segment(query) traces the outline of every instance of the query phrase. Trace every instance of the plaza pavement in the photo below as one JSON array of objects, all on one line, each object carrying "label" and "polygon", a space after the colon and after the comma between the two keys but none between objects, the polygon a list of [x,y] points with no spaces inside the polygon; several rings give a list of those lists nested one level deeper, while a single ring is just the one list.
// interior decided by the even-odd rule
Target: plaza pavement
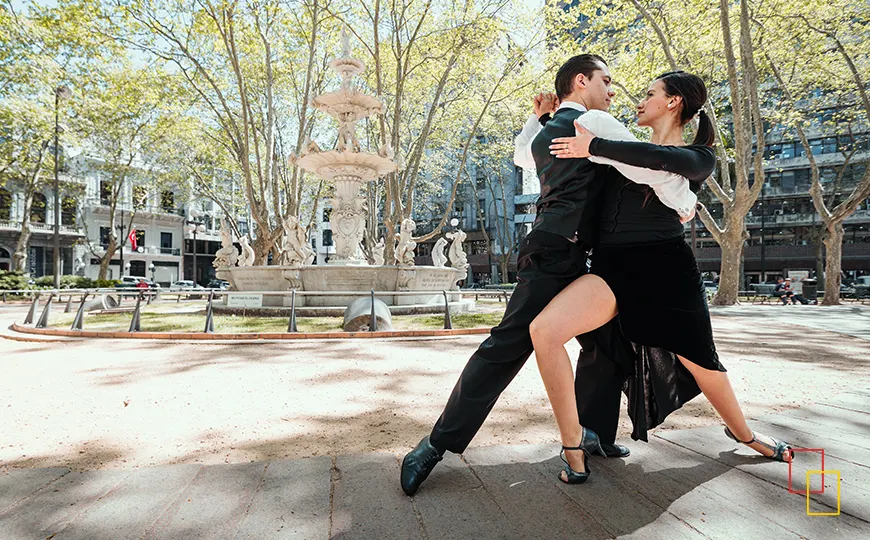
[{"label": "plaza pavement", "polygon": [[[0,539],[243,538],[450,538],[663,538],[764,538],[857,539],[870,537],[870,403],[865,308],[814,308],[817,317],[805,316],[800,307],[745,307],[713,310],[714,330],[739,395],[746,395],[753,428],[788,440],[800,447],[825,449],[824,469],[839,471],[840,516],[808,516],[805,493],[806,471],[823,467],[818,453],[798,453],[789,481],[789,465],[765,460],[725,438],[717,422],[701,409],[677,411],[674,425],[656,431],[648,444],[622,439],[633,451],[627,460],[591,460],[592,479],[583,486],[566,486],[555,479],[561,463],[552,440],[554,430],[541,397],[526,369],[492,413],[496,432],[484,430],[463,456],[448,455],[414,498],[405,497],[398,488],[400,450],[386,438],[371,446],[339,444],[341,437],[356,438],[398,429],[397,439],[413,445],[442,398],[440,390],[414,402],[425,412],[419,421],[389,419],[342,426],[341,408],[319,412],[341,436],[318,433],[325,441],[318,447],[302,436],[251,444],[258,452],[229,456],[225,463],[213,458],[238,441],[220,441],[213,451],[158,453],[149,462],[134,451],[165,432],[171,443],[180,437],[170,427],[183,421],[175,408],[162,408],[163,426],[135,412],[147,388],[160,400],[197,380],[223,386],[224,396],[211,394],[211,400],[231,399],[230,379],[245,388],[243,371],[263,365],[249,354],[258,348],[282,356],[275,362],[300,372],[304,367],[288,345],[270,349],[267,344],[235,350],[238,357],[210,363],[194,356],[178,359],[177,354],[193,350],[177,344],[160,349],[146,344],[49,342],[34,344],[0,342],[3,379],[0,389],[10,400],[0,408]],[[401,387],[420,377],[440,386],[452,378],[478,339],[429,341],[425,347],[445,349],[450,362],[437,355],[425,356],[431,366],[393,378],[379,357],[371,375],[328,342],[303,348],[304,357],[317,357],[327,371],[331,363],[353,364],[349,375],[363,386],[334,379],[320,387],[307,371],[300,375],[323,400],[330,400],[329,387],[341,387],[334,400],[352,400],[348,389],[382,394],[376,412],[382,417],[393,407],[404,416]],[[119,430],[120,423],[137,423],[140,438],[84,460],[100,442],[94,433]],[[831,471],[824,476],[825,492],[811,496],[809,512],[836,512],[838,477]],[[71,426],[60,451],[44,441],[63,429],[64,417]],[[783,349],[783,355],[754,357],[745,352],[753,347]],[[100,411],[126,392],[134,397],[111,414]],[[304,446],[284,460],[272,446]],[[358,347],[407,348],[409,344],[386,342]],[[366,380],[376,375],[392,385],[366,387]],[[44,409],[28,397],[37,390],[50,405]],[[496,431],[522,432],[524,438],[506,438]],[[257,410],[263,402],[249,396],[247,404]],[[182,379],[161,391],[162,380]],[[269,418],[253,421],[265,432]],[[810,484],[817,491],[822,478],[814,475]],[[240,409],[233,409],[237,422],[246,420]],[[361,416],[349,414],[346,423],[360,422]],[[150,363],[131,357],[137,349]],[[28,381],[41,377],[44,383],[32,387]],[[40,421],[56,429],[38,431]],[[0,312],[3,323],[16,313]],[[66,401],[56,397],[67,392],[74,396]],[[80,430],[88,440],[74,440]]]}]

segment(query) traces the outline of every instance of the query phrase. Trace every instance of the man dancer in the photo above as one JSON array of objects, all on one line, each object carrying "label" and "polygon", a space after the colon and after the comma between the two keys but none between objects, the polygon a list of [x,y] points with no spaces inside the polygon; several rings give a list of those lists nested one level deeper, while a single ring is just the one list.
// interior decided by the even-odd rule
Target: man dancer
[{"label": "man dancer", "polygon": [[[591,163],[588,159],[559,160],[550,155],[549,145],[553,138],[575,135],[573,121],[588,109],[607,110],[613,95],[610,74],[603,59],[596,55],[585,54],[571,58],[559,70],[556,77],[557,94],[563,105],[531,144],[541,188],[533,230],[523,240],[518,259],[517,286],[507,306],[504,317],[468,361],[441,416],[430,433],[402,460],[401,485],[406,494],[413,495],[446,451],[462,453],[480,427],[502,392],[513,379],[533,351],[529,328],[530,323],[562,289],[586,272],[586,255],[595,241],[598,226],[597,199],[603,184],[602,166]],[[632,364],[632,349],[612,322],[580,339],[584,349],[578,364],[578,381],[586,390],[577,392],[589,406],[579,406],[582,424],[598,432],[608,454],[621,457],[629,454],[627,449],[614,444],[621,384]]]}]

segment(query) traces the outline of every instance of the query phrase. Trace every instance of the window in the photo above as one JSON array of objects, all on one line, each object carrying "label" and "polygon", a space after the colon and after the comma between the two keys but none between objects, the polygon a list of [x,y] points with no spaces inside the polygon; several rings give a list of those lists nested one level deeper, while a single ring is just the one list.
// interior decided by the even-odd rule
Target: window
[{"label": "window", "polygon": [[107,247],[110,241],[110,231],[109,227],[100,227],[100,244],[103,248]]},{"label": "window", "polygon": [[175,208],[174,193],[168,190],[161,191],[161,207],[164,211],[168,212],[172,212]]},{"label": "window", "polygon": [[782,145],[782,159],[790,159],[795,157],[795,143],[787,143]]},{"label": "window", "polygon": [[11,218],[12,197],[11,192],[4,188],[0,188],[0,220],[10,220]]},{"label": "window", "polygon": [[811,149],[813,155],[818,155],[822,153],[822,139],[813,139],[809,141]]},{"label": "window", "polygon": [[145,231],[143,230],[137,230],[136,233],[136,240],[137,246],[144,246],[145,244],[146,238]]},{"label": "window", "polygon": [[33,197],[30,220],[34,223],[46,223],[46,212],[47,204],[45,195],[41,193],[35,193]]},{"label": "window", "polygon": [[77,209],[76,200],[71,197],[64,197],[62,201],[61,224],[67,226],[75,226]]},{"label": "window", "polygon": [[107,206],[111,204],[112,196],[112,186],[110,182],[102,180],[104,181],[100,181],[100,204]]},{"label": "window", "polygon": [[795,175],[794,171],[784,171],[782,174],[782,190],[786,193],[793,193],[795,190]]},{"label": "window", "polygon": [[780,159],[782,152],[782,144],[773,144],[768,146],[764,157],[767,159]]},{"label": "window", "polygon": [[172,251],[173,240],[173,236],[171,232],[161,232],[161,244],[160,242],[161,253],[166,254],[170,254]]},{"label": "window", "polygon": [[486,185],[486,179],[485,175],[479,172],[478,173],[475,180],[475,185],[477,190],[479,191],[485,189]]},{"label": "window", "polygon": [[830,153],[834,153],[838,152],[837,141],[837,137],[828,137],[823,139],[822,144],[822,153],[826,154]]},{"label": "window", "polygon": [[328,229],[327,229],[326,229],[322,231],[322,242],[324,246],[333,246],[332,231]]},{"label": "window", "polygon": [[331,217],[332,208],[326,206],[323,210],[323,217],[322,222],[326,223],[330,221]]},{"label": "window", "polygon": [[807,191],[810,186],[810,178],[811,178],[809,169],[801,169],[795,171],[795,189],[798,191]]},{"label": "window", "polygon": [[145,209],[147,205],[147,199],[148,195],[147,190],[144,186],[133,186],[133,205],[135,209],[140,210]]}]

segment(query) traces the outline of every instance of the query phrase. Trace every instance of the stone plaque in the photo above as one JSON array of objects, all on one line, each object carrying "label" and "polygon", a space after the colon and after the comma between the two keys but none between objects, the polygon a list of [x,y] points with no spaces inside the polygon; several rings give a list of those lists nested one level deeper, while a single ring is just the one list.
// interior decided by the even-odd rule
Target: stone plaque
[{"label": "stone plaque", "polygon": [[263,299],[263,294],[228,294],[227,307],[246,308],[257,308],[262,307]]}]

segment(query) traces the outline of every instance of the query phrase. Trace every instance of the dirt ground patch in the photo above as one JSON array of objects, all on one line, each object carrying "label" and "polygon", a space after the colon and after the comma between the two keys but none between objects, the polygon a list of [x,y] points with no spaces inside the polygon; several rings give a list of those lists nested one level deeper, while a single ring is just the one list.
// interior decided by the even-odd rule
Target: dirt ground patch
[{"label": "dirt ground patch", "polygon": [[[481,341],[481,336],[444,339],[242,344],[143,343],[111,340],[52,343],[22,343],[0,340],[0,465],[15,467],[63,466],[81,470],[138,467],[170,463],[230,463],[376,451],[402,453],[427,433],[438,416],[462,366]],[[761,308],[756,315],[712,316],[720,355],[749,417],[821,401],[848,388],[867,387],[870,380],[870,341],[822,330],[786,324],[766,316],[774,311]],[[502,397],[472,445],[556,442],[557,434],[533,357]],[[660,430],[717,424],[719,420],[705,399],[699,398],[675,413]],[[0,315],[0,324],[23,317],[24,307],[7,308]],[[623,415],[619,438],[631,445],[644,444],[630,441],[627,416]],[[575,342],[568,345],[571,356],[578,354]]]}]

